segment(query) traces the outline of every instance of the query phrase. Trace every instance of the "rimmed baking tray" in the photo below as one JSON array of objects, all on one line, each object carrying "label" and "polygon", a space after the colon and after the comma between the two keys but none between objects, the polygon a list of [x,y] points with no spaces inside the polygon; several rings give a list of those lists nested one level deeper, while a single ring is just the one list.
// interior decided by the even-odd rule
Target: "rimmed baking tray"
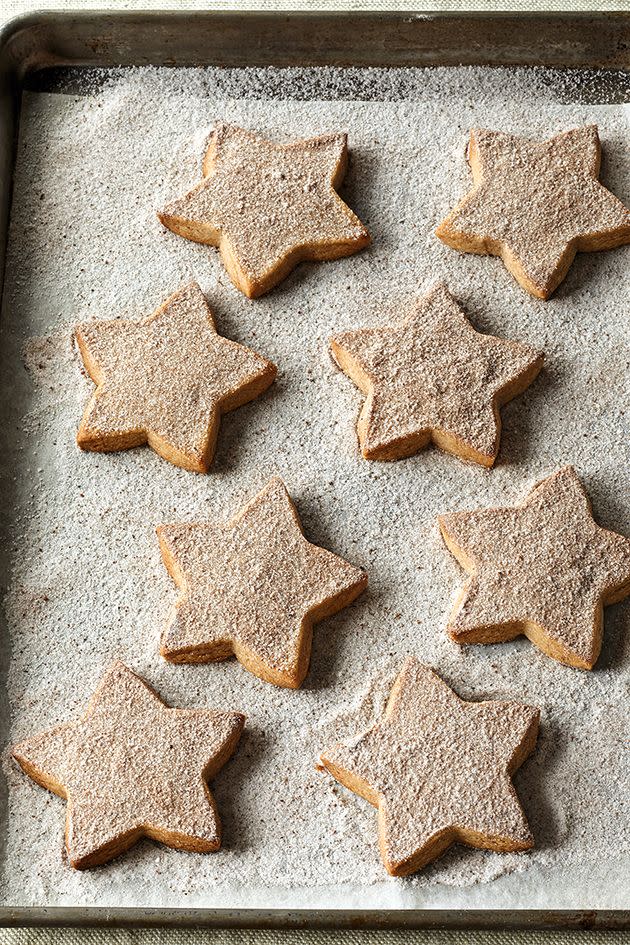
[{"label": "rimmed baking tray", "polygon": [[[204,66],[367,66],[530,65],[588,70],[588,81],[575,85],[579,101],[630,102],[630,14],[538,15],[502,14],[449,15],[282,13],[57,13],[28,15],[10,22],[0,34],[0,261],[4,266],[13,168],[22,88],[47,88],[59,70],[133,65]],[[283,925],[408,926],[629,926],[630,915],[623,907],[623,863],[612,858],[607,866],[578,882],[570,868],[550,876],[541,868],[493,881],[491,890],[443,887],[423,891],[422,897],[401,895],[395,909],[358,908],[336,889],[270,890],[264,895],[212,893],[209,908],[156,909],[150,908],[47,908],[44,904],[26,909],[0,903],[0,921],[6,924]],[[554,887],[553,897],[547,893],[550,882]],[[516,908],[527,901],[528,909]]]}]

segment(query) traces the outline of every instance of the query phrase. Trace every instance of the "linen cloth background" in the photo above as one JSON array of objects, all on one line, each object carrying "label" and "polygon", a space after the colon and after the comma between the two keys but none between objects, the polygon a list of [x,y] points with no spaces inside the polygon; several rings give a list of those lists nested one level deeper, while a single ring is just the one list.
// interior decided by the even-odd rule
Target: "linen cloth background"
[{"label": "linen cloth background", "polygon": [[[619,931],[484,931],[343,931],[195,930],[29,929],[0,929],[0,945],[400,945],[405,942],[409,945],[623,945],[630,942],[630,933]],[[401,11],[411,12],[485,10],[494,11],[630,11],[630,0],[486,0],[396,0],[331,0],[320,2],[289,0],[235,0],[208,2],[204,0],[0,0],[0,25],[16,15],[37,10],[128,9],[218,9],[280,11],[296,10]]]},{"label": "linen cloth background", "polygon": [[144,930],[62,929],[50,930],[17,929],[0,932],[0,945],[95,945],[625,945],[630,939],[630,934],[620,931],[442,931],[438,930],[362,931],[357,930],[335,931],[205,930]]}]

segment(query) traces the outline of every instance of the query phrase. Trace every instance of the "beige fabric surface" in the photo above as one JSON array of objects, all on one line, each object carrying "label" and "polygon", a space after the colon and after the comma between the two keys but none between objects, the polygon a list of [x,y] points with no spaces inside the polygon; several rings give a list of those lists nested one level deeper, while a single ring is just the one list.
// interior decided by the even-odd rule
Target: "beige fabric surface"
[{"label": "beige fabric surface", "polygon": [[[546,945],[618,945],[630,942],[630,933],[621,931],[473,931],[323,931],[182,930],[42,929],[23,929],[0,929],[0,945],[134,945],[266,945],[397,945],[403,942],[415,945]],[[630,0],[497,0],[485,3],[481,0],[369,0],[330,0],[318,3],[293,0],[235,0],[230,2],[199,0],[0,0],[0,23],[20,14],[36,10],[129,9],[157,9],[315,10],[401,10],[410,12],[483,10],[506,11],[630,11]]]}]

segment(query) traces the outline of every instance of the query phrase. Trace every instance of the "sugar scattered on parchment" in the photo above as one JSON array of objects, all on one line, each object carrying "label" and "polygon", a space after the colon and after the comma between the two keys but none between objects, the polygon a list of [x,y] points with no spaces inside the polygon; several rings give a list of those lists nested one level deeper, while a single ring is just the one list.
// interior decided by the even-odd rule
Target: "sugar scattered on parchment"
[{"label": "sugar scattered on parchment", "polygon": [[[627,735],[628,603],[607,609],[602,657],[589,675],[551,662],[524,639],[497,646],[460,648],[444,635],[445,619],[464,576],[441,543],[435,523],[438,512],[518,502],[533,482],[565,463],[576,464],[601,523],[630,535],[629,369],[630,249],[578,256],[560,290],[545,304],[523,293],[497,259],[460,255],[433,237],[434,228],[469,185],[465,147],[472,124],[543,137],[575,125],[598,122],[603,145],[602,181],[630,203],[630,131],[622,108],[563,103],[568,81],[537,73],[461,69],[398,73],[176,71],[147,69],[100,78],[88,95],[24,95],[1,337],[3,537],[10,582],[4,608],[9,743],[81,712],[109,660],[120,657],[149,681],[171,705],[243,710],[249,721],[237,753],[212,784],[223,822],[224,847],[217,855],[187,855],[143,842],[126,856],[93,873],[72,872],[63,855],[64,803],[30,782],[7,758],[8,810],[3,897],[14,904],[199,904],[229,889],[342,886],[352,892],[380,880],[393,892],[488,882],[502,873],[608,861],[611,851],[627,850],[630,831],[621,810],[626,773],[622,744]],[[528,855],[503,855],[456,848],[413,879],[387,880],[378,858],[375,811],[313,767],[320,749],[338,738],[351,737],[378,717],[403,656],[412,653],[431,665],[465,698],[513,698],[541,706],[540,744],[514,779],[538,846]],[[369,571],[369,589],[353,606],[315,628],[310,674],[300,692],[277,689],[253,677],[234,661],[202,666],[170,666],[158,656],[159,635],[177,593],[160,560],[154,527],[161,522],[226,519],[278,472],[294,497],[308,537]],[[478,329],[544,349],[547,365],[532,387],[505,408],[498,466],[490,472],[429,449],[401,463],[367,463],[358,454],[355,427],[362,396],[327,355],[329,335],[358,326],[399,320],[412,300],[438,278],[444,278]],[[92,318],[143,317],[190,278],[197,278],[215,313],[219,332],[259,351],[279,365],[279,379],[263,397],[224,418],[211,473],[201,477],[171,467],[146,448],[110,455],[82,454],[75,446],[76,429],[91,387],[71,342],[71,325]],[[204,142],[216,119],[238,123],[280,141],[327,132],[348,131],[351,164],[341,194],[374,236],[372,246],[349,260],[300,266],[276,291],[252,303],[233,289],[215,250],[185,241],[162,228],[154,211],[198,182]]]}]

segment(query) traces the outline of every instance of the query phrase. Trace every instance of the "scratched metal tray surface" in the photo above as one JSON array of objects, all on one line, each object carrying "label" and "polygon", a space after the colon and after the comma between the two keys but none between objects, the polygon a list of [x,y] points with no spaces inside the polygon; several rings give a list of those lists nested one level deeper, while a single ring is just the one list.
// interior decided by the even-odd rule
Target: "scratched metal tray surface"
[{"label": "scratched metal tray surface", "polygon": [[[0,35],[0,281],[6,253],[11,189],[22,89],[81,89],[82,69],[140,65],[195,66],[301,66],[376,67],[481,65],[494,66],[534,66],[583,70],[585,81],[576,82],[568,100],[604,103],[630,102],[630,14],[442,14],[438,15],[287,13],[65,13],[32,14],[9,22]],[[624,897],[623,863],[612,858],[587,875],[570,867],[550,872],[537,867],[517,875],[505,875],[489,884],[464,888],[437,886],[401,895],[395,905],[380,900],[377,888],[352,897],[342,888],[242,890],[228,895],[209,888],[202,908],[152,908],[140,902],[133,907],[50,906],[44,901],[25,908],[0,901],[1,924],[283,925],[380,926],[590,926],[629,927],[630,917]],[[0,715],[6,720],[8,709],[4,685],[7,657],[2,649]],[[9,562],[5,550],[0,553],[1,584],[6,587]],[[6,817],[4,791],[0,798],[0,816]],[[11,511],[2,508],[4,522]],[[357,99],[366,93],[355,89]]]}]

